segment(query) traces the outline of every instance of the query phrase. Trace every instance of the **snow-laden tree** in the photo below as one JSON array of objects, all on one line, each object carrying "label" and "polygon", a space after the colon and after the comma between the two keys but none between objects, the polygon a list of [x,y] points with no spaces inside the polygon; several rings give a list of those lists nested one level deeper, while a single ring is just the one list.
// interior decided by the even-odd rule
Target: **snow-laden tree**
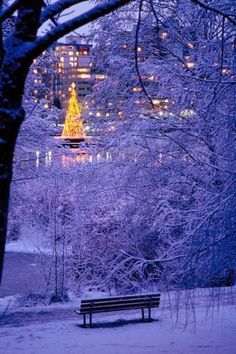
[{"label": "snow-laden tree", "polygon": [[36,59],[34,61],[30,68],[29,74],[28,74],[25,86],[24,97],[24,107],[27,113],[30,108],[27,107],[30,105],[30,102],[34,107],[36,102],[37,103],[42,99],[46,100],[44,104],[48,107],[53,106],[53,97],[51,97],[51,93],[52,81],[56,64],[58,59],[57,59],[53,50],[49,49],[45,51]]},{"label": "snow-laden tree", "polygon": [[[104,60],[104,72],[109,77],[96,87],[92,98],[95,102],[94,119],[90,121],[97,126],[96,109],[99,104],[104,127],[108,126],[107,112],[113,119],[113,126],[118,132],[115,140],[113,133],[110,147],[116,145],[127,155],[133,155],[134,159],[124,179],[124,191],[132,196],[134,202],[129,204],[126,213],[131,234],[140,239],[139,248],[127,253],[127,259],[136,260],[136,265],[145,266],[156,264],[161,270],[163,281],[167,280],[167,284],[190,286],[207,284],[210,278],[220,276],[221,272],[235,267],[236,242],[235,237],[235,193],[236,189],[235,170],[235,97],[236,93],[235,42],[235,3],[210,1],[206,4],[199,1],[185,2],[143,1],[126,7],[126,15],[121,11],[112,17],[102,19],[96,35],[96,52],[102,64]],[[131,19],[127,27],[127,18]],[[102,36],[106,32],[106,41]]]},{"label": "snow-laden tree", "polygon": [[[0,78],[0,180],[0,271],[1,274],[6,236],[9,193],[12,174],[12,163],[15,144],[18,132],[25,115],[22,105],[22,100],[26,79],[30,66],[35,58],[36,58],[54,42],[66,34],[100,17],[109,13],[130,2],[130,0],[118,0],[104,1],[91,9],[80,14],[74,13],[69,21],[59,17],[63,12],[84,1],[76,0],[58,0],[54,2],[39,0],[16,0],[3,7],[3,0],[0,0],[0,63],[1,67]],[[15,14],[14,28],[6,38],[3,37],[3,30],[4,24]],[[45,30],[43,36],[38,34],[41,26],[49,24]]]}]

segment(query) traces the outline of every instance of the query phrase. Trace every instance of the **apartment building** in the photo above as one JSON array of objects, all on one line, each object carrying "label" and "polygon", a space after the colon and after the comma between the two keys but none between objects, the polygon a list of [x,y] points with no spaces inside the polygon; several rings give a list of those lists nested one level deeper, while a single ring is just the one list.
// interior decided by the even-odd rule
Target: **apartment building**
[{"label": "apartment building", "polygon": [[57,59],[54,72],[52,88],[54,99],[55,97],[59,98],[62,106],[64,109],[66,107],[67,103],[70,93],[69,91],[72,83],[74,82],[76,86],[76,90],[80,101],[83,101],[85,96],[91,93],[92,89],[91,74],[92,76],[91,47],[93,46],[86,44],[81,44],[80,41],[81,40],[79,36],[67,36],[65,43],[56,43],[56,46],[54,48],[54,52]]}]

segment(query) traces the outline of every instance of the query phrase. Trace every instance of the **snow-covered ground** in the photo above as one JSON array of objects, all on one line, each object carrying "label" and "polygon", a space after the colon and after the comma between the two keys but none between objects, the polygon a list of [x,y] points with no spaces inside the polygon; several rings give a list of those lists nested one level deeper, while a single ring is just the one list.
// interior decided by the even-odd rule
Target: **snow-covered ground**
[{"label": "snow-covered ground", "polygon": [[[180,298],[175,294],[162,294],[162,305],[160,309],[153,311],[154,322],[143,324],[140,320],[141,315],[140,311],[122,312],[115,314],[101,314],[94,316],[95,327],[91,329],[79,327],[83,319],[73,313],[73,309],[78,305],[78,300],[73,300],[73,302],[65,305],[56,305],[52,307],[40,307],[32,309],[19,309],[11,307],[1,319],[0,342],[0,352],[6,354],[22,353],[27,354],[47,353],[70,354],[78,353],[83,354],[156,354],[162,353],[179,354],[236,354],[236,308],[235,303],[236,287],[229,289],[223,289],[219,292],[212,292],[207,289],[202,289],[191,292],[180,293]],[[9,298],[3,298],[0,302],[0,308],[1,314],[5,310]]]},{"label": "snow-covered ground", "polygon": [[[157,354],[161,353],[174,354],[236,354],[236,287],[217,289],[199,289],[184,292],[161,294],[161,308],[153,311],[153,322],[144,324],[140,320],[142,311],[122,312],[113,314],[101,314],[94,316],[94,329],[85,329],[80,326],[82,319],[73,312],[79,305],[80,299],[74,297],[71,302],[63,305],[40,306],[33,308],[20,308],[15,305],[17,297],[25,288],[34,289],[32,273],[38,282],[39,276],[36,272],[38,265],[38,255],[47,256],[47,250],[40,247],[36,236],[31,243],[25,237],[7,246],[5,273],[3,277],[2,298],[0,298],[0,353],[9,354],[19,353],[26,354],[51,353],[64,354]],[[84,297],[97,297],[105,294],[93,293],[86,293]],[[16,266],[18,270],[16,279],[12,279],[11,274],[15,274]],[[7,294],[14,294],[14,296],[4,296]]]}]

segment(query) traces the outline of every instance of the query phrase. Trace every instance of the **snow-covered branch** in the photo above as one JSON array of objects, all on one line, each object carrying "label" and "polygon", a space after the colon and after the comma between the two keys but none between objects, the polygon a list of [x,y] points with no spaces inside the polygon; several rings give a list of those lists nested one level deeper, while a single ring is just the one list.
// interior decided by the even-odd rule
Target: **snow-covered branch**
[{"label": "snow-covered branch", "polygon": [[41,14],[40,23],[41,25],[48,20],[54,18],[52,17],[60,15],[61,12],[73,6],[74,5],[79,4],[83,2],[85,2],[88,0],[64,0],[62,1],[60,0],[46,7],[45,8],[42,12]]},{"label": "snow-covered branch", "polygon": [[15,0],[12,4],[5,8],[3,8],[2,12],[0,14],[0,23],[2,23],[7,19],[14,14],[14,12],[18,10],[20,8],[22,1],[23,0]]},{"label": "snow-covered branch", "polygon": [[208,10],[212,12],[221,16],[226,19],[231,23],[234,25],[236,25],[236,21],[232,18],[232,16],[220,10],[205,3],[199,0],[191,0],[194,4],[198,5],[202,8],[206,10]]},{"label": "snow-covered branch", "polygon": [[58,25],[45,35],[37,39],[31,49],[29,53],[33,56],[39,55],[42,51],[46,49],[54,42],[68,33],[99,18],[110,13],[119,8],[127,4],[133,0],[111,0],[111,1],[99,4],[90,10],[70,20]]}]

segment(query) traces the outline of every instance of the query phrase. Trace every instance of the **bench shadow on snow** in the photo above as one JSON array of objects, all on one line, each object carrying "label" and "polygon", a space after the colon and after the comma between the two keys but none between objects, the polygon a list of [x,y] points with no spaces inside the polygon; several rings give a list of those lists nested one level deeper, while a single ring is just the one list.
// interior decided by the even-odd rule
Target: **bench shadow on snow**
[{"label": "bench shadow on snow", "polygon": [[107,328],[115,328],[129,325],[134,324],[140,324],[144,325],[150,323],[157,322],[161,321],[159,319],[143,320],[145,321],[138,319],[127,319],[129,320],[122,319],[118,319],[116,320],[103,322],[99,322],[97,321],[92,324],[92,328],[91,326],[90,328],[88,324],[86,327],[82,324],[77,323],[75,326],[81,328],[86,329]]}]

